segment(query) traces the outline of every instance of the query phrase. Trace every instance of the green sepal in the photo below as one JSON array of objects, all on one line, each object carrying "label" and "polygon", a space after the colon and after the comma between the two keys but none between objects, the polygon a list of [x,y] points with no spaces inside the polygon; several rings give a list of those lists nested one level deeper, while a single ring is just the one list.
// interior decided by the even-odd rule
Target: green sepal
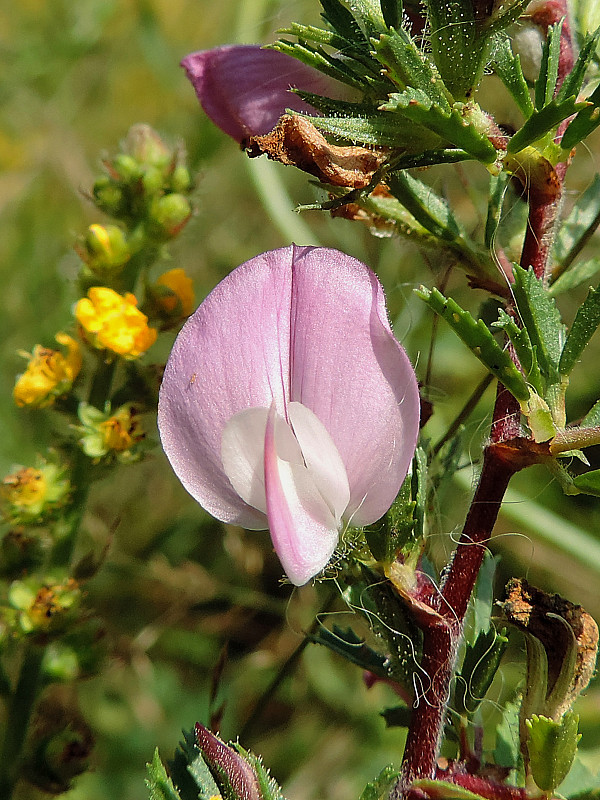
[{"label": "green sepal", "polygon": [[509,183],[509,176],[504,170],[496,176],[490,174],[490,185],[487,214],[484,235],[484,244],[486,248],[492,250],[494,247],[494,242],[502,214],[504,199]]},{"label": "green sepal", "polygon": [[573,484],[581,493],[593,496],[600,497],[600,469],[585,472],[584,473],[573,478]]},{"label": "green sepal", "polygon": [[597,275],[600,271],[600,258],[595,257],[586,261],[582,261],[575,264],[557,278],[548,291],[550,297],[555,297],[560,294],[578,287],[583,283],[587,283]]},{"label": "green sepal", "polygon": [[416,504],[411,498],[411,488],[412,480],[410,474],[403,483],[399,493],[388,512],[379,520],[365,528],[365,539],[374,559],[379,563],[388,564],[394,560],[398,551],[412,536],[415,524],[414,511]]},{"label": "green sepal", "polygon": [[431,779],[421,779],[414,781],[410,787],[421,791],[430,800],[485,800],[482,796],[453,783]]},{"label": "green sepal", "polygon": [[465,311],[451,298],[446,298],[435,288],[431,290],[421,286],[415,293],[424,300],[433,311],[445,319],[461,339],[492,374],[496,376],[500,381],[519,401],[524,402],[529,401],[530,391],[524,377],[512,361],[508,352],[502,349],[482,320],[475,320],[469,312]]},{"label": "green sepal", "polygon": [[582,110],[577,115],[569,124],[560,142],[561,147],[565,150],[569,150],[593,132],[600,124],[600,84],[586,100],[588,105]]},{"label": "green sepal", "polygon": [[596,330],[600,323],[600,288],[590,290],[585,300],[578,310],[568,333],[560,359],[559,368],[561,375],[568,375],[571,371]]},{"label": "green sepal", "polygon": [[555,721],[546,717],[535,715],[525,721],[529,733],[527,744],[530,768],[533,778],[541,790],[552,793],[563,781],[570,769],[577,751],[577,745],[580,738],[578,731],[579,716],[570,711],[564,715],[560,721]]},{"label": "green sepal", "polygon": [[548,27],[546,38],[543,45],[540,69],[534,88],[534,95],[535,109],[539,111],[551,102],[555,91],[558,74],[561,33],[564,20],[561,20],[555,24]]},{"label": "green sepal", "polygon": [[372,42],[376,57],[386,68],[388,77],[403,90],[409,87],[420,90],[443,110],[449,113],[451,99],[443,83],[423,52],[417,46],[404,29],[390,31]]},{"label": "green sepal", "polygon": [[390,678],[387,666],[387,657],[379,653],[370,647],[350,628],[343,629],[335,624],[332,631],[320,626],[317,633],[309,636],[311,642],[327,647],[328,649],[364,670],[369,671],[380,677]]},{"label": "green sepal", "polygon": [[497,322],[492,323],[492,327],[498,328],[504,331],[512,343],[526,378],[538,394],[542,396],[544,389],[542,383],[542,379],[536,356],[536,351],[532,344],[527,328],[519,328],[516,324],[513,318],[502,309],[499,309],[499,318]]},{"label": "green sepal", "polygon": [[582,194],[578,198],[567,218],[561,222],[554,246],[554,255],[557,261],[564,267],[571,264],[593,234],[600,223],[600,176],[596,173],[593,179]]},{"label": "green sepal", "polygon": [[158,748],[156,748],[151,762],[146,764],[148,777],[144,782],[149,790],[149,800],[182,800],[171,779],[168,775],[158,753]]},{"label": "green sepal", "polygon": [[540,139],[548,133],[555,130],[558,125],[564,120],[588,106],[587,101],[579,101],[575,95],[564,100],[552,99],[542,108],[533,112],[526,122],[508,142],[507,153],[517,153]]},{"label": "green sepal", "polygon": [[388,101],[380,106],[382,110],[401,113],[407,118],[423,126],[436,133],[444,140],[468,152],[476,159],[485,164],[491,164],[496,160],[497,154],[496,149],[487,136],[485,131],[480,130],[461,113],[467,107],[461,104],[457,104],[449,110],[438,105],[422,90],[409,87],[403,93],[390,93]]},{"label": "green sepal", "polygon": [[474,713],[484,698],[495,676],[508,643],[505,628],[499,634],[493,627],[486,632],[481,631],[474,644],[467,647],[461,669],[456,681],[455,703],[454,708],[460,713]]},{"label": "green sepal", "polygon": [[496,37],[494,50],[492,58],[492,67],[504,84],[525,118],[530,117],[534,110],[534,105],[531,99],[528,86],[523,74],[519,55],[513,52],[510,38],[504,34]]},{"label": "green sepal", "polygon": [[393,787],[399,778],[400,774],[397,768],[392,765],[387,765],[379,774],[375,780],[368,783],[360,796],[359,800],[387,800]]},{"label": "green sepal", "polygon": [[527,328],[532,345],[536,350],[536,354],[541,373],[549,383],[559,382],[558,366],[564,342],[565,328],[555,302],[548,294],[541,279],[537,278],[532,269],[526,270],[517,265],[513,266],[514,281],[512,291],[523,326]]}]

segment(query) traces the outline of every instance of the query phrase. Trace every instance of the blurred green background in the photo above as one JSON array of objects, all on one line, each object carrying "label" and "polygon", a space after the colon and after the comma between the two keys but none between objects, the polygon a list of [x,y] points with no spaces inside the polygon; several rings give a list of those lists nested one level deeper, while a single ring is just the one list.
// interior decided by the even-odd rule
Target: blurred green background
[{"label": "blurred green background", "polygon": [[[180,265],[193,277],[199,301],[228,270],[261,251],[291,243],[335,246],[361,259],[377,270],[385,285],[396,332],[408,350],[436,412],[426,431],[435,442],[483,375],[480,365],[442,327],[435,333],[434,357],[427,369],[433,322],[410,290],[440,278],[446,266],[420,256],[410,243],[375,237],[363,226],[313,212],[298,217],[293,206],[314,200],[315,192],[300,173],[260,160],[251,162],[204,117],[178,63],[186,53],[228,42],[268,42],[285,23],[318,19],[317,3],[220,0],[23,0],[0,7],[0,278],[2,288],[0,398],[0,466],[3,475],[15,464],[27,464],[52,441],[52,415],[15,409],[11,396],[14,378],[25,363],[17,353],[39,343],[52,347],[54,333],[70,325],[79,262],[71,246],[88,224],[101,220],[87,197],[103,153],[114,152],[132,123],[147,122],[171,143],[184,142],[197,183],[196,214],[157,271]],[[109,655],[103,674],[66,690],[66,703],[78,704],[96,739],[92,768],[68,795],[70,800],[145,799],[144,766],[156,744],[169,759],[182,730],[207,719],[215,667],[228,646],[214,708],[225,701],[222,736],[233,739],[242,731],[263,691],[295,648],[336,584],[293,591],[279,583],[280,569],[271,553],[267,534],[224,530],[187,497],[158,448],[144,463],[123,468],[94,487],[85,519],[81,549],[101,550],[115,529],[106,565],[86,587],[88,605],[104,619]],[[398,729],[386,730],[379,712],[395,700],[384,685],[365,690],[359,673],[322,649],[310,646],[241,742],[260,754],[293,800],[352,798],[387,762],[399,762],[404,734]],[[599,561],[590,548],[600,546],[598,501],[588,498],[565,499],[541,468],[518,476],[493,549],[503,555],[500,579],[516,574],[564,595],[600,618]],[[452,198],[456,210],[473,230],[480,226],[485,200],[486,172],[468,168],[429,172],[429,178]],[[471,471],[462,482],[448,479],[432,513],[436,551],[441,560],[459,531],[469,495]],[[580,704],[586,763],[600,765],[600,689],[597,680]],[[597,347],[577,374],[571,408],[572,418],[583,415],[600,394]],[[464,430],[465,465],[478,458],[494,398],[489,389]],[[597,168],[593,149],[584,153],[569,185],[569,204]],[[450,286],[457,300],[475,310],[481,298],[471,297],[461,274],[451,275]],[[360,627],[360,621],[337,600],[334,622]],[[548,508],[557,516],[540,524],[535,504]],[[502,677],[510,686],[520,670],[508,663]],[[574,306],[562,303],[568,321]]]}]

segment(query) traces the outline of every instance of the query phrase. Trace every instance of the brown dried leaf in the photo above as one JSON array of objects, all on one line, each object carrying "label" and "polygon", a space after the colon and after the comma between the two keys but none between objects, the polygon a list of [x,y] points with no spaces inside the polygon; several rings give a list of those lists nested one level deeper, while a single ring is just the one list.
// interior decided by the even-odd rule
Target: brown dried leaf
[{"label": "brown dried leaf", "polygon": [[316,177],[323,182],[331,185],[355,188],[365,188],[371,181],[375,172],[383,164],[387,151],[383,149],[372,149],[356,146],[338,146],[330,144],[327,140],[308,119],[295,115],[283,115],[274,129],[266,135],[250,137],[244,144],[249,156],[256,157],[265,154],[271,159],[285,164],[294,166]]}]

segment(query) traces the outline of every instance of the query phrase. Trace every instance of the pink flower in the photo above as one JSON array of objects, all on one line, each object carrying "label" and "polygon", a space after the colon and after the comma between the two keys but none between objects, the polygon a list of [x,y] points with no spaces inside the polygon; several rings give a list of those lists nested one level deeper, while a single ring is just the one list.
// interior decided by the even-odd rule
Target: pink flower
[{"label": "pink flower", "polygon": [[220,520],[253,529],[270,528],[273,545],[292,584],[301,585],[323,570],[330,558],[345,524],[365,525],[378,520],[391,505],[409,468],[418,435],[419,399],[415,375],[405,352],[393,335],[388,323],[382,287],[374,273],[360,262],[334,249],[291,246],[259,255],[234,270],[211,293],[184,326],[175,343],[164,376],[159,403],[159,426],[163,447],[182,484],[203,507]]},{"label": "pink flower", "polygon": [[250,136],[266,134],[274,128],[280,116],[290,109],[306,114],[316,114],[315,110],[289,90],[295,87],[315,94],[342,97],[347,93],[347,89],[337,82],[294,58],[278,51],[263,49],[256,45],[233,46],[229,45],[189,54],[181,63],[194,87],[201,106],[214,123],[235,140],[241,142]]}]

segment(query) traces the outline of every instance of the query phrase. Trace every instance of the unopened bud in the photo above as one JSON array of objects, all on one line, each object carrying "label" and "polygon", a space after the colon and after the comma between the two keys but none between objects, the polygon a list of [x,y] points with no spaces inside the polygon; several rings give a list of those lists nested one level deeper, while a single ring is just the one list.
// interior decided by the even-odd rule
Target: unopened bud
[{"label": "unopened bud", "polygon": [[151,232],[160,239],[167,239],[175,237],[182,229],[190,218],[192,211],[189,201],[182,195],[177,193],[168,194],[156,199],[151,206],[149,215],[151,224]]},{"label": "unopened bud", "polygon": [[79,248],[80,255],[93,273],[104,276],[119,274],[131,255],[127,240],[123,231],[115,225],[107,225],[91,224],[83,240],[83,248]]}]

